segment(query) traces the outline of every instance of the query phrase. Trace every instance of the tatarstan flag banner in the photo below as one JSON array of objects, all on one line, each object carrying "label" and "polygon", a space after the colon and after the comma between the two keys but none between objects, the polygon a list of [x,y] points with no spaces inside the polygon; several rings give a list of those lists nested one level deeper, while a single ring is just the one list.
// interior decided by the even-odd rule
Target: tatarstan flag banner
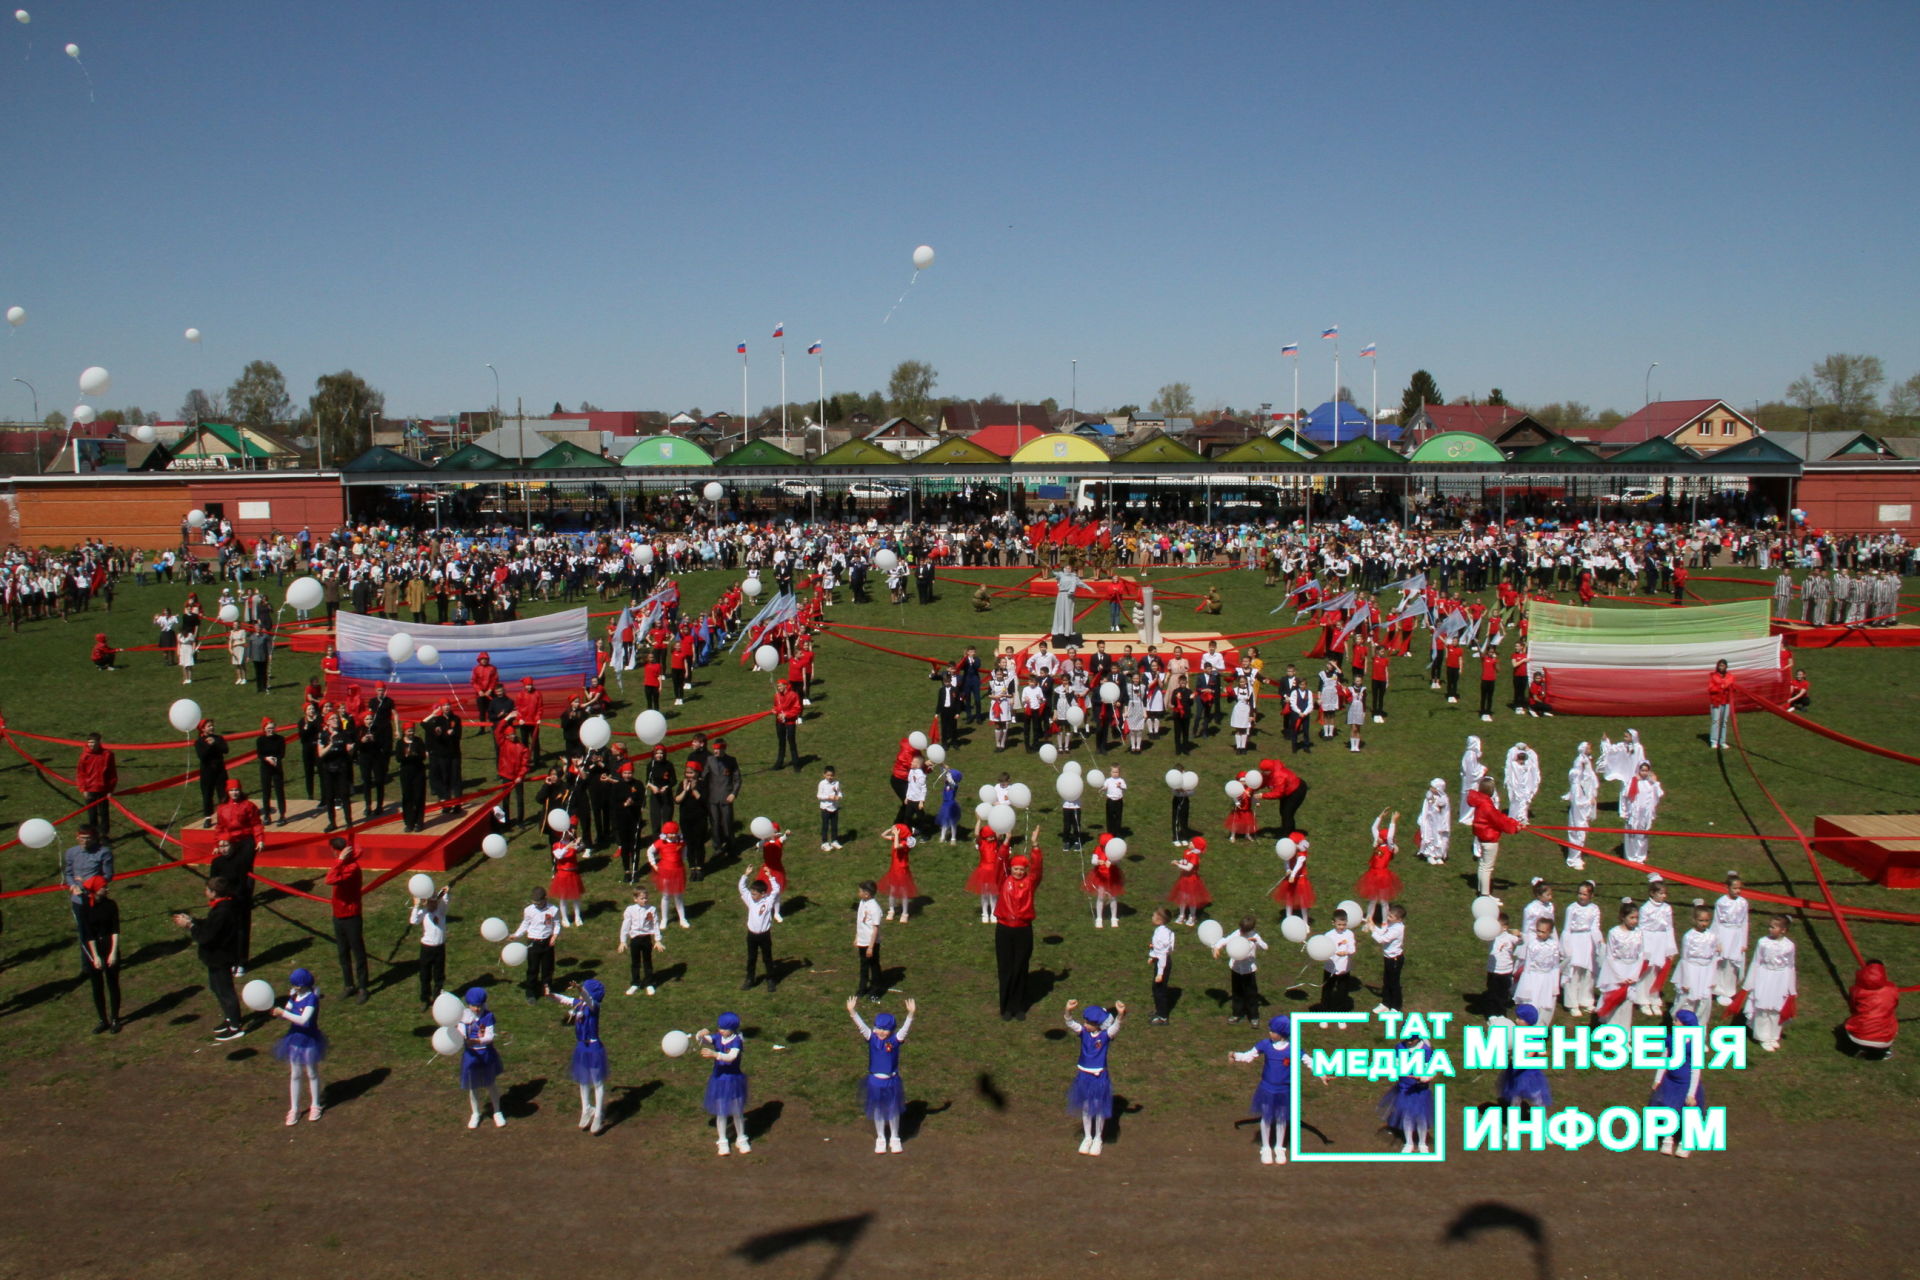
[{"label": "tatarstan flag banner", "polygon": [[1770,600],[1760,600],[1667,609],[1587,608],[1532,601],[1527,604],[1529,669],[1546,672],[1549,703],[1556,712],[1595,715],[1676,715],[1705,713],[1707,678],[1718,660],[1725,659],[1736,682],[1736,706],[1752,705],[1739,692],[1777,701],[1784,699],[1786,673],[1781,664],[1782,640],[1770,634]]}]

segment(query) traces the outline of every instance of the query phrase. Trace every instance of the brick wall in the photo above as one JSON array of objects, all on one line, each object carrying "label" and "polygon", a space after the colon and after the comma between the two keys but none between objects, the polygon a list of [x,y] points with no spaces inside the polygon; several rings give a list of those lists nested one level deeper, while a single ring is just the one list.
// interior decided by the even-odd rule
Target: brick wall
[{"label": "brick wall", "polygon": [[155,479],[120,477],[61,483],[17,481],[15,487],[16,528],[0,530],[20,545],[64,547],[94,536],[121,547],[157,550],[178,546],[181,522],[189,509],[218,510],[250,541],[272,530],[293,534],[304,525],[321,537],[342,522],[342,487],[333,477],[212,476],[188,474]]}]

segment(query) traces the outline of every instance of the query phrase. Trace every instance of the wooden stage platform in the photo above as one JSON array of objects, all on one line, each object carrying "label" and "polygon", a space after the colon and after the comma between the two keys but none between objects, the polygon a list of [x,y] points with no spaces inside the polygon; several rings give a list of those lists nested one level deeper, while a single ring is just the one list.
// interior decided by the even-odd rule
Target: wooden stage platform
[{"label": "wooden stage platform", "polygon": [[[1216,631],[1162,631],[1158,650],[1163,656],[1182,651],[1193,661],[1206,651],[1209,641],[1220,641],[1220,652],[1226,656],[1230,668],[1237,665],[1237,647]],[[1117,657],[1131,644],[1137,657],[1144,653],[1147,646],[1136,631],[1112,632],[1082,629],[1081,653],[1093,653],[1097,642],[1105,642],[1109,654]],[[1022,656],[1040,642],[1051,639],[1047,633],[1007,633],[1001,635],[994,648],[996,655],[1009,646]]]},{"label": "wooden stage platform", "polygon": [[1776,619],[1772,624],[1771,633],[1781,637],[1786,647],[1815,649],[1845,647],[1899,648],[1920,646],[1920,626],[1904,625],[1882,626],[1861,626],[1829,625],[1817,627],[1798,622]]},{"label": "wooden stage platform", "polygon": [[1875,882],[1890,888],[1920,888],[1920,813],[1901,814],[1829,815],[1816,817],[1811,845],[1817,852],[1855,870]]},{"label": "wooden stage platform", "polygon": [[[364,869],[383,870],[404,866],[424,871],[440,871],[455,867],[476,851],[491,827],[490,791],[470,795],[464,813],[454,814],[430,806],[425,827],[418,833],[403,832],[399,816],[397,783],[388,786],[389,803],[373,826],[362,825],[352,833]],[[264,848],[255,859],[258,867],[322,868],[332,864],[336,856],[328,842],[343,830],[326,831],[326,810],[298,796],[290,796],[292,818],[284,825],[268,824]],[[216,843],[213,831],[197,823],[180,831],[183,857],[190,862],[211,861]],[[361,823],[368,821],[356,797],[354,816]]]}]

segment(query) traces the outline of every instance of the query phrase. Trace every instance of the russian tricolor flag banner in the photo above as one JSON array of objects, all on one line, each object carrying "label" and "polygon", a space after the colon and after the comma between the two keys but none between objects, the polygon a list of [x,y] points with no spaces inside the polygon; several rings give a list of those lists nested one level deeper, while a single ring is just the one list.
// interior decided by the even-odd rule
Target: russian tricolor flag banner
[{"label": "russian tricolor flag banner", "polygon": [[1281,349],[1282,356],[1298,356],[1300,348],[1298,342],[1291,342],[1284,345]]},{"label": "russian tricolor flag banner", "polygon": [[[341,683],[370,692],[373,683],[384,681],[404,712],[441,700],[465,704],[471,715],[471,672],[480,653],[486,653],[510,692],[519,690],[521,678],[532,678],[540,692],[575,692],[598,671],[595,650],[589,634],[588,610],[584,607],[510,622],[460,626],[413,624],[345,611],[337,613],[335,628]],[[439,650],[439,662],[428,667],[415,656],[397,664],[388,656],[388,640],[398,632],[411,636],[418,645],[432,645]]]},{"label": "russian tricolor flag banner", "polygon": [[1373,357],[1377,356],[1377,346],[1373,343],[1368,343],[1361,348],[1359,354],[1362,357]]},{"label": "russian tricolor flag banner", "polygon": [[783,323],[777,323],[772,332],[771,337],[776,339],[784,337],[784,327]]},{"label": "russian tricolor flag banner", "polygon": [[807,349],[807,354],[819,354],[822,349],[822,343],[817,341],[809,345]]},{"label": "russian tricolor flag banner", "polygon": [[736,348],[736,352],[743,355],[747,354],[747,344],[741,341]]},{"label": "russian tricolor flag banner", "polygon": [[1337,337],[1339,331],[1337,325],[1325,328],[1320,336],[1324,339],[1333,339]]}]

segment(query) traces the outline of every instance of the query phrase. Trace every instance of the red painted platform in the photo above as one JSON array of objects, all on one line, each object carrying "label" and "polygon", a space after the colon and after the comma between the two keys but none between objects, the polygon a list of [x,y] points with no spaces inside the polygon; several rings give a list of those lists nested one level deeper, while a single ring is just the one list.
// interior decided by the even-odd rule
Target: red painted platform
[{"label": "red painted platform", "polygon": [[1871,627],[1832,625],[1818,627],[1776,619],[1771,626],[1772,634],[1781,636],[1785,645],[1790,648],[1874,647],[1879,648],[1899,648],[1920,646],[1920,626],[1899,626]]},{"label": "red painted platform", "polygon": [[[363,868],[381,871],[401,867],[440,872],[456,866],[477,851],[491,824],[491,793],[466,797],[466,812],[456,815],[430,809],[425,829],[418,833],[403,833],[396,802],[370,824],[364,821],[351,831]],[[336,860],[329,840],[344,831],[327,831],[325,810],[301,799],[292,800],[293,819],[284,826],[269,824],[265,844],[255,859],[257,867],[326,868]],[[194,863],[211,861],[216,843],[214,832],[197,824],[180,832],[183,859]],[[389,787],[389,797],[397,795],[397,787]]]},{"label": "red painted platform", "polygon": [[1812,845],[1817,852],[1857,871],[1871,880],[1890,888],[1909,889],[1920,888],[1920,814],[1881,814],[1816,816]]}]

